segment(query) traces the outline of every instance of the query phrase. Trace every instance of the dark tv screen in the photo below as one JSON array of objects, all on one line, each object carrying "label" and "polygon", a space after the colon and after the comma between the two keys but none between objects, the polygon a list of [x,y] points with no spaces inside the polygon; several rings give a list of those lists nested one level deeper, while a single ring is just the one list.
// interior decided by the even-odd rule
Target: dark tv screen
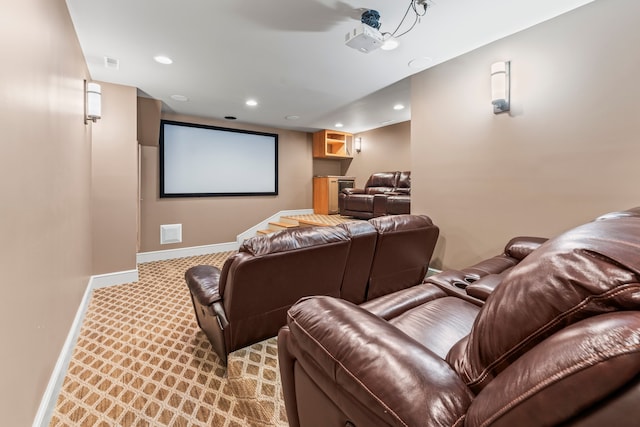
[{"label": "dark tv screen", "polygon": [[172,121],[162,119],[161,124],[159,145],[160,165],[160,198],[179,197],[252,196],[278,195],[278,135],[274,134]]}]

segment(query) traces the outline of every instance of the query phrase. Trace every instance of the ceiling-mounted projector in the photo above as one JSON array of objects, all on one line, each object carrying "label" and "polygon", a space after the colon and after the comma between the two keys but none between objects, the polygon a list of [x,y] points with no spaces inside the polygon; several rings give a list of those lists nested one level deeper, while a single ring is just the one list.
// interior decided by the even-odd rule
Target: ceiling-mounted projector
[{"label": "ceiling-mounted projector", "polygon": [[368,53],[381,47],[384,41],[383,36],[378,30],[365,24],[362,24],[355,28],[350,32],[346,34],[345,41],[348,46],[366,53]]},{"label": "ceiling-mounted projector", "polygon": [[361,24],[345,35],[345,41],[346,45],[365,53],[368,53],[381,47],[384,42],[384,37],[378,29],[380,26],[379,20],[380,16],[378,12],[374,10],[367,10],[362,15],[361,20]]}]

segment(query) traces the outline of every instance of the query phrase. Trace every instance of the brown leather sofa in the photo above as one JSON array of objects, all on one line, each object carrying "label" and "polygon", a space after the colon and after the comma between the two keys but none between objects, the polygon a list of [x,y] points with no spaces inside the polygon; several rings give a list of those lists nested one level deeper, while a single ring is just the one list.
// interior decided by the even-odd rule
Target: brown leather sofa
[{"label": "brown leather sofa", "polygon": [[346,188],[341,191],[338,197],[338,205],[340,215],[363,219],[368,219],[380,216],[387,215],[410,214],[410,199],[411,186],[410,171],[376,172],[370,176],[363,189]]},{"label": "brown leather sofa", "polygon": [[299,298],[310,295],[327,295],[341,298],[357,304],[377,296],[421,283],[425,276],[438,236],[438,229],[426,215],[400,215],[377,218],[367,221],[355,221],[329,227],[310,227],[286,230],[249,239],[243,243],[236,254],[227,259],[221,270],[213,266],[203,265],[190,268],[185,274],[199,327],[204,331],[214,350],[225,364],[228,353],[263,339],[277,335],[278,331],[286,322],[286,312]]},{"label": "brown leather sofa", "polygon": [[358,306],[341,299],[321,296],[305,298],[289,309],[287,327],[282,328],[277,339],[287,417],[291,426],[574,426],[636,426],[640,415],[640,241],[640,207],[628,211],[610,214],[546,241],[510,269],[482,306],[448,294],[430,282],[375,299]]}]

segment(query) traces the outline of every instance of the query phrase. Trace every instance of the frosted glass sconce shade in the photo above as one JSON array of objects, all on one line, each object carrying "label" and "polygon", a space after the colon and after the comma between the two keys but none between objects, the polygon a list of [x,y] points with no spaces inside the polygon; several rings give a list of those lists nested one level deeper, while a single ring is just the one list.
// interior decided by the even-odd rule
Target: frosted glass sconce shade
[{"label": "frosted glass sconce shade", "polygon": [[491,84],[492,102],[495,114],[508,111],[510,110],[510,61],[504,62],[497,62],[491,65]]},{"label": "frosted glass sconce shade", "polygon": [[86,95],[85,106],[86,113],[85,118],[85,124],[90,120],[94,122],[101,118],[101,88],[99,84],[91,82],[87,82],[85,88]]}]

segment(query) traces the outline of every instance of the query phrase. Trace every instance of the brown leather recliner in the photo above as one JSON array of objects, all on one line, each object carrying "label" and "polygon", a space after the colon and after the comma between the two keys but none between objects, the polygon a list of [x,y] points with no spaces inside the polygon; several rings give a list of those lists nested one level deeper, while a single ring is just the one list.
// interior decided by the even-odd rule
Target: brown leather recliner
[{"label": "brown leather recliner", "polygon": [[349,253],[350,238],[346,229],[336,226],[293,229],[248,239],[242,244],[237,253],[226,260],[222,269],[207,265],[201,265],[188,269],[185,275],[199,326],[204,331],[214,350],[226,364],[227,353],[274,335],[286,321],[286,312],[297,299],[310,295],[329,295],[338,297]]},{"label": "brown leather recliner", "polygon": [[338,205],[340,215],[364,219],[368,219],[380,216],[387,215],[410,214],[410,200],[411,186],[410,171],[395,171],[393,172],[381,172],[372,174],[367,181],[363,189],[346,188],[341,191],[338,197]]},{"label": "brown leather recliner", "polygon": [[277,340],[287,416],[291,426],[521,426],[568,425],[574,426],[637,425],[640,413],[640,222],[640,208],[612,214],[569,231],[540,245],[509,271],[482,306],[447,294],[435,285],[426,283],[358,305],[330,297],[312,297],[301,300],[288,311],[288,326],[281,329]]},{"label": "brown leather recliner", "polygon": [[286,322],[286,311],[301,297],[311,295],[328,295],[342,298],[354,303],[361,303],[372,297],[422,283],[438,236],[438,229],[426,215],[399,215],[374,219],[369,222],[351,222],[329,227],[311,227],[286,230],[245,240],[237,253],[228,259],[221,270],[213,266],[203,265],[190,268],[185,274],[198,324],[205,333],[215,351],[224,363],[229,352],[275,335]]}]

